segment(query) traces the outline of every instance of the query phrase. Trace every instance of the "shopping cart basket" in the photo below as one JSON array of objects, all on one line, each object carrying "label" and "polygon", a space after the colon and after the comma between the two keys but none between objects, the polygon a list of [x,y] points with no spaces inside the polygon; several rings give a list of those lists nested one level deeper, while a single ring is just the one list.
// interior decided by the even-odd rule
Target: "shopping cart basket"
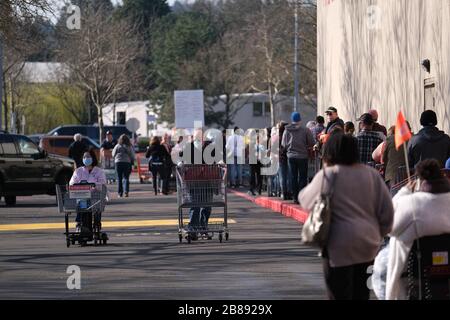
[{"label": "shopping cart basket", "polygon": [[101,158],[101,162],[102,170],[103,168],[108,183],[113,183],[117,180],[117,176],[116,172],[114,159],[111,154],[111,152],[104,151],[104,153]]},{"label": "shopping cart basket", "polygon": [[[65,214],[65,231],[67,248],[77,242],[81,245],[86,245],[87,242],[94,241],[94,246],[100,243],[107,244],[108,237],[106,233],[101,232],[101,215],[105,208],[107,190],[106,186],[96,187],[95,184],[82,183],[70,186],[56,185],[57,200],[59,212]],[[72,213],[79,214],[80,220],[80,230],[73,232],[69,232],[69,217]]]},{"label": "shopping cart basket", "polygon": [[152,176],[150,170],[149,172],[149,167],[148,162],[149,164],[149,159],[144,156],[137,156],[137,171],[139,178],[140,183],[142,184],[145,182],[151,181]]},{"label": "shopping cart basket", "polygon": [[[229,240],[229,234],[227,218],[227,192],[226,188],[227,174],[226,166],[218,165],[183,165],[176,168],[177,192],[177,199],[179,215],[179,240],[181,244],[183,238],[185,237],[188,243],[200,236],[204,238],[212,239],[215,233],[218,233],[219,242],[223,242],[223,234],[225,234],[225,240]],[[215,222],[217,223],[206,222],[207,218],[202,217],[203,210],[199,208],[223,208],[223,222]],[[184,223],[183,210],[192,209],[199,211],[200,219],[199,223],[194,222]]]}]

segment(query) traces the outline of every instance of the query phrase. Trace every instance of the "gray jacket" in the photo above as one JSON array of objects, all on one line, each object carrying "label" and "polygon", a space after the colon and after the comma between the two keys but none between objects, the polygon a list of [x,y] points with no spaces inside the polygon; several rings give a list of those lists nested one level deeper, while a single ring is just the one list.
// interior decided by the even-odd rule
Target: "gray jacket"
[{"label": "gray jacket", "polygon": [[310,130],[305,127],[299,124],[293,124],[286,126],[282,139],[282,147],[286,149],[288,158],[303,159],[307,159],[309,155],[308,150],[313,147],[315,143],[314,138]]},{"label": "gray jacket", "polygon": [[114,158],[115,163],[129,163],[133,164],[135,160],[135,154],[133,148],[130,146],[123,145],[117,144],[114,148],[112,154]]}]

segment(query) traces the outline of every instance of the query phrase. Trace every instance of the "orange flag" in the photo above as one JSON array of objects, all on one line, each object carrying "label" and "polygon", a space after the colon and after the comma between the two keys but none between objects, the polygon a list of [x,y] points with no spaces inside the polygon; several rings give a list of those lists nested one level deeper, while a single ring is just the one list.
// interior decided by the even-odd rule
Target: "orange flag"
[{"label": "orange flag", "polygon": [[396,124],[395,133],[395,139],[396,149],[398,150],[401,146],[403,144],[409,140],[411,139],[412,135],[410,130],[409,129],[405,119],[403,113],[400,111],[398,115]]}]

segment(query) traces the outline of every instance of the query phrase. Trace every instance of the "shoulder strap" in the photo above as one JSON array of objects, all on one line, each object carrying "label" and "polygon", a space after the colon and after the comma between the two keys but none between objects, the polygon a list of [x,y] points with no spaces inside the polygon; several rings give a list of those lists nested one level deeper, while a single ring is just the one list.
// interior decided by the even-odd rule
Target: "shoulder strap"
[{"label": "shoulder strap", "polygon": [[[336,179],[337,173],[335,168],[333,167],[331,167],[330,171],[332,172],[328,177],[326,174],[326,168],[323,169],[323,177],[321,187],[321,193],[322,195],[326,194],[327,195],[331,198],[334,192],[334,184]],[[327,193],[325,193],[324,181],[326,180],[329,181]]]}]

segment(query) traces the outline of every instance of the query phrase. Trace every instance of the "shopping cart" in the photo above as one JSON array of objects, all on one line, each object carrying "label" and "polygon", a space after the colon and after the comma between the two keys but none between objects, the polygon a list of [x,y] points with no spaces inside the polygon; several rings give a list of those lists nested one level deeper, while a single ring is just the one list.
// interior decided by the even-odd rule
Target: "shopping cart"
[{"label": "shopping cart", "polygon": [[[69,186],[57,185],[56,188],[57,199],[59,212],[65,214],[65,231],[67,248],[77,242],[83,246],[87,244],[87,242],[94,241],[94,245],[102,244],[106,245],[108,238],[106,233],[101,232],[101,215],[105,208],[107,189],[105,185],[98,187],[94,184],[84,183]],[[80,230],[76,232],[69,232],[69,217],[72,213],[80,215]]]},{"label": "shopping cart", "polygon": [[149,170],[149,164],[148,166],[149,159],[144,156],[137,156],[137,171],[139,178],[140,183],[143,184],[144,182],[148,182],[151,181],[152,176],[150,171]]},{"label": "shopping cart", "polygon": [[396,176],[390,187],[390,192],[392,197],[396,195],[399,191],[411,181],[415,181],[418,177],[414,174],[413,170],[410,170],[410,179],[408,179],[408,173],[406,169],[406,166],[401,166],[397,168],[397,171]]},{"label": "shopping cart", "polygon": [[112,156],[111,151],[104,151],[101,157],[101,164],[105,174],[107,182],[110,183],[114,183],[117,179],[117,174],[116,174],[114,158]]},{"label": "shopping cart", "polygon": [[[398,170],[397,174],[396,181],[403,178],[404,179],[392,185],[390,189],[392,197],[393,196],[402,188],[407,185],[410,181],[414,181],[418,180],[418,176],[412,172],[413,170],[411,169],[411,175],[410,180],[407,178],[406,167],[399,167]],[[448,177],[446,178],[450,179],[450,170],[443,169],[441,170],[443,178],[444,177]]]},{"label": "shopping cart", "polygon": [[[223,234],[225,234],[225,240],[228,241],[229,235],[227,216],[227,191],[226,187],[227,179],[227,173],[226,166],[218,165],[182,165],[177,167],[176,171],[177,191],[177,199],[179,215],[179,238],[180,244],[185,237],[188,243],[199,237],[212,239],[215,233],[218,233],[219,242],[223,242]],[[184,209],[197,209],[202,216],[202,211],[198,208],[223,208],[223,222],[208,223],[204,217],[200,217],[200,223],[197,224],[185,223],[183,213]]]},{"label": "shopping cart", "polygon": [[308,162],[308,182],[311,182],[315,176],[321,169],[321,159],[318,151],[311,150],[309,155]]}]

